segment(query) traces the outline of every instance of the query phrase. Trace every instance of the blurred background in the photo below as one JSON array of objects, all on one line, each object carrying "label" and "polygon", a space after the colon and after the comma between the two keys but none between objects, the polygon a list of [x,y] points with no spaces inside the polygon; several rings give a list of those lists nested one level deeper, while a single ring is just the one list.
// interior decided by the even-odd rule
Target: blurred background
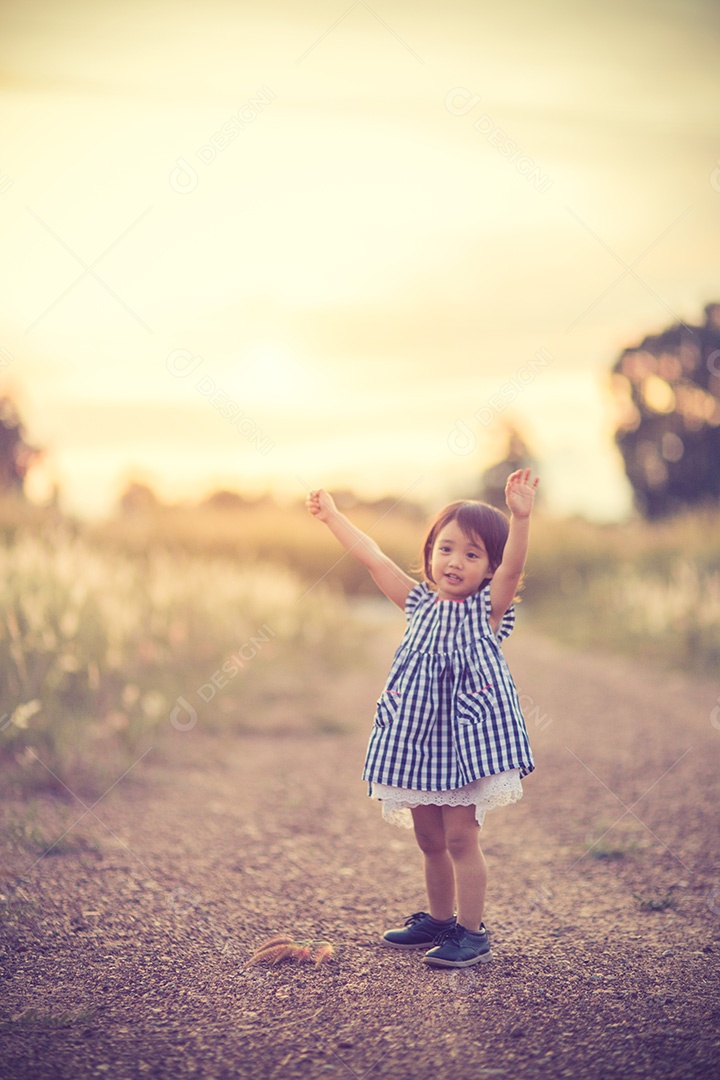
[{"label": "blurred background", "polygon": [[168,0],[5,0],[2,6],[0,185],[3,311],[0,321],[0,470],[3,577],[1,743],[17,762],[34,746],[65,763],[77,754],[77,725],[130,748],[214,672],[233,650],[271,627],[229,689],[213,695],[214,714],[241,717],[270,694],[298,702],[309,660],[335,674],[362,653],[364,577],[301,508],[308,487],[323,486],[406,567],[413,568],[427,515],[458,496],[498,500],[509,469],[527,463],[541,472],[541,497],[522,616],[576,643],[618,647],[695,670],[714,671],[720,658],[720,279],[720,144],[717,133],[719,9],[711,0],[484,2],[452,0],[441,8],[398,0],[308,3]]}]

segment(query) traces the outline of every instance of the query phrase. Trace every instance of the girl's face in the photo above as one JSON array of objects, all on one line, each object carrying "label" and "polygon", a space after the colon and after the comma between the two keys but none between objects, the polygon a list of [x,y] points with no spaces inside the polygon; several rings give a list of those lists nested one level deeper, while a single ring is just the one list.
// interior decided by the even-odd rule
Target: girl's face
[{"label": "girl's face", "polygon": [[461,601],[477,592],[483,581],[492,577],[488,555],[484,545],[479,539],[471,539],[461,529],[456,520],[451,520],[439,533],[434,544],[431,557],[431,573],[437,588],[438,599]]}]

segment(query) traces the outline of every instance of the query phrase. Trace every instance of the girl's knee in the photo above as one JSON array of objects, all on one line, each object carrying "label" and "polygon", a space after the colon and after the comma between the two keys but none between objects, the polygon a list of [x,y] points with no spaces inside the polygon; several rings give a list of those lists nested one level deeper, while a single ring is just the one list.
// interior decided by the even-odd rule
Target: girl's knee
[{"label": "girl's knee", "polygon": [[442,829],[438,830],[434,829],[430,830],[424,828],[417,825],[415,827],[415,835],[418,845],[423,853],[429,855],[435,855],[442,854],[446,849],[446,843],[444,833]]},{"label": "girl's knee", "polygon": [[417,843],[423,853],[431,855],[439,854],[446,850],[443,819],[440,807],[432,806],[418,806],[412,810],[414,830]]},{"label": "girl's knee", "polygon": [[453,859],[461,858],[469,853],[473,853],[478,850],[479,830],[476,824],[472,826],[458,830],[453,830],[446,832],[445,839],[445,843],[448,851]]}]

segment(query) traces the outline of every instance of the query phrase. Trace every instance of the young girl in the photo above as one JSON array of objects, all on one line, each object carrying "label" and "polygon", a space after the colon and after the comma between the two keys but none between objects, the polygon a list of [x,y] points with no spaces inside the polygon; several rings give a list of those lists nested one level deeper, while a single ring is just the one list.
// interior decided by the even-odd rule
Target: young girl
[{"label": "young girl", "polygon": [[467,967],[490,959],[489,935],[482,921],[487,874],[478,836],[487,809],[512,802],[523,796],[520,780],[535,768],[516,689],[499,645],[512,631],[515,617],[513,602],[521,580],[528,547],[529,521],[539,480],[526,469],[511,473],[505,491],[510,517],[482,502],[461,501],[450,504],[435,517],[423,544],[424,583],[418,584],[381,551],[377,544],[348,521],[323,489],[310,492],[306,507],[370,573],[380,590],[406,613],[409,623],[378,704],[363,771],[371,796],[382,801],[385,819],[412,827],[424,858],[429,911],[411,914],[403,928],[386,931],[382,942],[394,948],[427,950],[423,961],[436,966]]}]

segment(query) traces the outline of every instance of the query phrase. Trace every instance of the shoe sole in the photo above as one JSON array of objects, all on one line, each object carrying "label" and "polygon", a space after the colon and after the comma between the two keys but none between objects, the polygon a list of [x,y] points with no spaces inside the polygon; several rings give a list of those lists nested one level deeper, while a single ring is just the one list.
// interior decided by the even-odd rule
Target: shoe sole
[{"label": "shoe sole", "polygon": [[476,965],[476,964],[489,962],[492,958],[492,953],[488,951],[465,961],[451,961],[443,959],[426,956],[422,958],[422,962],[432,966],[456,968],[464,968]]},{"label": "shoe sole", "polygon": [[392,942],[382,938],[381,940],[381,944],[388,947],[405,951],[422,950],[428,951],[428,949],[433,947],[433,942],[431,941],[423,943],[411,944],[404,944]]}]

